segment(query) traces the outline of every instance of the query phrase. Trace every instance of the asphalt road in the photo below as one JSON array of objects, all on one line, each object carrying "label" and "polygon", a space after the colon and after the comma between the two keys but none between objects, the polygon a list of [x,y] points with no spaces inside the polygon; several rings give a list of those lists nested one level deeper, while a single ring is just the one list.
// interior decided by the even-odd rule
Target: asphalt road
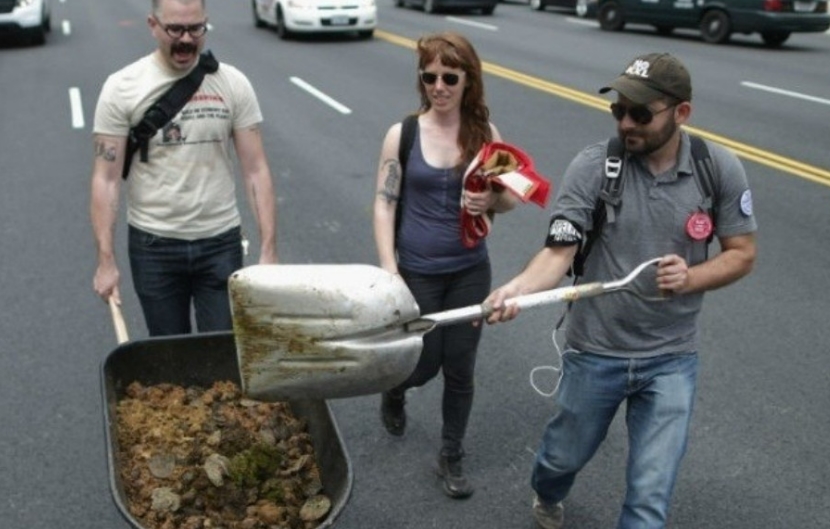
[{"label": "asphalt road", "polygon": [[[533,12],[521,4],[500,4],[494,16],[428,16],[419,11],[395,9],[385,0],[380,7],[380,30],[373,41],[321,37],[283,42],[272,32],[254,29],[247,1],[213,2],[208,4],[213,28],[207,41],[218,57],[246,71],[258,93],[266,120],[262,129],[279,197],[279,252],[284,262],[375,263],[370,210],[380,142],[387,128],[418,105],[412,40],[428,30],[455,29],[469,35],[486,64],[487,93],[493,119],[506,139],[526,149],[556,186],[568,161],[583,146],[612,134],[613,124],[595,90],[613,78],[632,56],[648,51],[667,50],[685,59],[695,80],[694,128],[729,139],[742,155],[752,185],[759,224],[759,261],[754,275],[727,289],[709,294],[702,318],[702,373],[690,447],[676,490],[671,528],[821,528],[830,520],[830,465],[824,451],[830,433],[826,262],[830,262],[830,162],[827,153],[829,35],[795,35],[781,50],[766,50],[757,36],[737,36],[729,46],[705,45],[692,32],[661,38],[645,27],[611,35],[559,11]],[[88,182],[92,159],[91,122],[100,85],[111,72],[153,49],[145,21],[149,1],[68,0],[54,4],[55,29],[43,48],[0,43],[0,298],[5,306],[0,319],[0,528],[128,528],[115,506],[109,487],[99,374],[101,361],[117,346],[106,306],[93,295],[94,247],[88,219]],[[440,434],[440,380],[411,393],[409,429],[404,439],[390,439],[380,426],[375,395],[331,402],[355,472],[352,498],[336,522],[337,528],[531,528],[529,472],[538,440],[552,406],[527,381],[532,368],[557,362],[549,333],[559,308],[528,313],[512,324],[487,328],[478,363],[476,402],[469,429],[467,465],[478,492],[463,503],[445,498],[432,471]],[[600,452],[580,477],[567,504],[568,528],[597,529],[613,526],[622,494],[626,448],[624,426],[617,422]],[[517,272],[542,241],[547,213],[529,205],[497,220],[490,242],[496,284]],[[127,322],[133,341],[147,338],[126,268],[123,289]],[[350,111],[345,114],[300,88],[297,79],[314,86]],[[118,232],[121,261],[125,261],[123,223]],[[77,89],[79,108],[70,106],[70,88]]]}]

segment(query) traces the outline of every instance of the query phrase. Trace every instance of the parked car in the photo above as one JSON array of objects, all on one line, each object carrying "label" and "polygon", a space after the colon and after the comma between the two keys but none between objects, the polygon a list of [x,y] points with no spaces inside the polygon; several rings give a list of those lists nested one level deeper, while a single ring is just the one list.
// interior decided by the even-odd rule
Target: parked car
[{"label": "parked car", "polygon": [[577,16],[584,18],[595,18],[597,11],[597,0],[576,0],[576,6],[575,8]]},{"label": "parked car", "polygon": [[549,6],[559,7],[571,9],[576,9],[577,0],[529,0],[529,5],[531,9],[536,10],[543,10]]},{"label": "parked car", "polygon": [[704,41],[711,43],[726,43],[733,33],[759,33],[766,46],[774,47],[782,45],[793,32],[824,32],[830,28],[830,18],[827,0],[599,0],[597,16],[601,29],[611,31],[621,31],[627,22],[653,25],[660,34],[669,34],[676,28],[698,28]]},{"label": "parked car", "polygon": [[499,0],[395,0],[396,7],[420,7],[427,13],[435,13],[444,10],[475,10],[479,11],[485,15],[492,15]]},{"label": "parked car", "polygon": [[20,35],[28,38],[32,43],[40,45],[45,43],[47,33],[51,31],[51,7],[50,0],[0,0],[0,35]]},{"label": "parked car", "polygon": [[594,18],[596,14],[596,8],[597,0],[529,0],[529,5],[531,9],[540,11],[549,6],[553,6],[568,9],[573,9],[576,15],[582,18]]},{"label": "parked car", "polygon": [[377,25],[377,8],[375,0],[252,0],[254,23],[256,27],[274,27],[280,38],[285,39],[296,33],[327,33],[338,32],[342,33],[355,32],[362,38],[371,38]]}]

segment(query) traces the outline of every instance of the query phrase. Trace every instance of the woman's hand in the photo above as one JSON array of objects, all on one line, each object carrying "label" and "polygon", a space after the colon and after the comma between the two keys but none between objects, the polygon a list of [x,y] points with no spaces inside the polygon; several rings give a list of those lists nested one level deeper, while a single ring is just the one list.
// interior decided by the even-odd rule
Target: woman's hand
[{"label": "woman's hand", "polygon": [[498,199],[498,194],[489,189],[479,192],[464,190],[462,196],[462,202],[464,207],[470,215],[475,216],[481,215],[491,210]]}]

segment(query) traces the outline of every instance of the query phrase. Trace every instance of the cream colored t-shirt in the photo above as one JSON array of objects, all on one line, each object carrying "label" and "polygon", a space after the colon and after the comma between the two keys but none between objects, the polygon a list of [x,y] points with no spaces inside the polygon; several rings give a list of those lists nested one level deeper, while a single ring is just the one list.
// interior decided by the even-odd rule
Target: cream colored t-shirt
[{"label": "cream colored t-shirt", "polygon": [[[254,90],[246,77],[235,67],[222,63],[216,73],[206,75],[199,89],[178,114],[149,141],[148,163],[141,162],[139,152],[134,155],[127,183],[127,220],[133,226],[156,235],[191,240],[214,236],[239,225],[240,217],[236,201],[234,170],[232,155],[232,130],[249,127],[263,120]],[[154,53],[142,58],[110,76],[103,86],[95,112],[94,133],[124,137],[129,134],[129,129],[140,121],[146,111],[182,74],[171,71]]]}]

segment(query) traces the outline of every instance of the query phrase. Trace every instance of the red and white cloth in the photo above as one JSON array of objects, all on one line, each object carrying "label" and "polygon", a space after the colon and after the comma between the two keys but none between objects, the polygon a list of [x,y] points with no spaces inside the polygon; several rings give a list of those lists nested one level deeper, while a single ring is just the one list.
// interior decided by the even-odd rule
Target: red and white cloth
[{"label": "red and white cloth", "polygon": [[[465,172],[462,186],[465,191],[480,192],[490,187],[501,188],[514,194],[524,203],[532,202],[545,208],[552,186],[547,179],[535,171],[533,160],[522,150],[512,145],[499,142],[485,143]],[[492,223],[492,213],[473,215],[468,212],[464,206],[462,196],[461,213],[461,236],[463,245],[468,248],[475,247],[481,239],[489,234]]]}]

